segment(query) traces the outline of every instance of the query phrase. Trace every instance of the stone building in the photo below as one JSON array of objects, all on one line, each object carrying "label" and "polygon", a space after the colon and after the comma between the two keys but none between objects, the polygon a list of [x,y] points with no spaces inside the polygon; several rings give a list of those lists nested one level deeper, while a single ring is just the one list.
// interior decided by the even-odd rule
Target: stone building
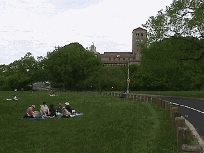
[{"label": "stone building", "polygon": [[140,45],[146,38],[147,32],[148,31],[139,27],[132,31],[132,52],[104,52],[104,54],[97,53],[97,56],[100,57],[104,65],[112,65],[110,66],[118,65],[125,66],[128,62],[129,60],[130,64],[135,64],[139,65],[140,63],[141,54],[140,53]]}]

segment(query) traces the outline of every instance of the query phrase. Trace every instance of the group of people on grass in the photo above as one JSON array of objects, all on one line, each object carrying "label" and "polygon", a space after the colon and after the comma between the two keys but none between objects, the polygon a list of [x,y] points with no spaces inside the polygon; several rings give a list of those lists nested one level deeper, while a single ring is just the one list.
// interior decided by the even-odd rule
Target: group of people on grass
[{"label": "group of people on grass", "polygon": [[53,92],[49,92],[51,93],[48,95],[53,96],[59,96]]},{"label": "group of people on grass", "polygon": [[50,109],[47,105],[46,102],[43,102],[43,105],[39,105],[42,107],[40,107],[40,111],[38,112],[39,111],[34,111],[35,109],[35,105],[33,105],[27,109],[26,113],[24,117],[25,118],[43,118],[41,119],[50,118],[55,118],[53,117],[61,118],[66,117],[66,118],[70,117],[74,117],[75,116],[71,114],[75,112],[76,111],[72,109],[68,102],[65,103],[65,107],[62,103],[59,103],[58,108],[57,106],[57,110],[52,103],[50,106]]},{"label": "group of people on grass", "polygon": [[22,98],[15,96],[17,95],[13,95],[13,98],[11,99],[5,99],[8,100],[15,100],[16,101],[21,99]]}]

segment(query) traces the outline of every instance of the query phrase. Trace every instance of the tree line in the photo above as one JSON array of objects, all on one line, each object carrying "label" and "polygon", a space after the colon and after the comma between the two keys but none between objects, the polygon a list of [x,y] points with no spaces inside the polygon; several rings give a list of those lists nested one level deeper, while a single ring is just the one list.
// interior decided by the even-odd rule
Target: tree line
[{"label": "tree line", "polygon": [[[95,54],[91,52],[86,50],[81,44],[77,43],[72,43],[62,47],[58,47],[54,50],[52,52],[48,52],[46,57],[37,57],[37,60],[33,57],[31,53],[29,52],[22,58],[13,62],[8,65],[0,65],[0,90],[11,90],[23,88],[28,89],[30,84],[37,82],[46,81],[50,81],[52,87],[61,89],[72,90],[112,90],[123,90],[126,85],[126,74],[123,68],[119,66],[113,67],[109,66],[107,67],[103,67],[103,64],[100,58],[95,56]],[[111,88],[114,87],[114,89]]]},{"label": "tree line", "polygon": [[[204,4],[202,0],[174,0],[170,6],[166,7],[166,10],[160,10],[156,16],[151,16],[143,26],[148,32],[146,41],[141,44],[141,49],[140,54],[142,55],[140,65],[130,65],[130,77],[131,81],[130,86],[130,90],[170,90],[174,91],[185,90],[203,90],[204,88],[204,35]],[[8,65],[0,65],[0,90],[12,90],[16,88],[29,88],[28,85],[40,81],[50,81],[52,87],[69,90],[85,90],[108,91],[112,90],[121,91],[125,91],[127,86],[127,66],[103,66],[101,59],[95,56],[94,53],[87,51],[80,43],[71,43],[71,44],[56,48],[52,52],[48,52],[46,57],[39,56],[36,60],[30,52],[20,59],[13,62]]]}]

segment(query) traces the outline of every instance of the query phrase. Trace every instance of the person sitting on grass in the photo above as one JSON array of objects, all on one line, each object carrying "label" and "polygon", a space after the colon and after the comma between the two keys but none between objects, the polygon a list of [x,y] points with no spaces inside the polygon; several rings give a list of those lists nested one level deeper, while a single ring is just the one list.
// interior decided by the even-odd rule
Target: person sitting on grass
[{"label": "person sitting on grass", "polygon": [[69,112],[68,111],[64,106],[62,109],[62,118],[66,118],[70,117],[71,113]]},{"label": "person sitting on grass", "polygon": [[24,117],[25,118],[35,118],[34,112],[35,106],[36,105],[32,105],[32,106],[28,108]]},{"label": "person sitting on grass", "polygon": [[50,114],[49,113],[49,109],[47,105],[46,106],[46,102],[43,102],[43,106],[42,104],[40,110],[43,114],[44,115]]},{"label": "person sitting on grass", "polygon": [[57,108],[57,111],[58,113],[62,113],[62,108],[65,106],[61,103],[60,102]]},{"label": "person sitting on grass", "polygon": [[51,117],[55,117],[56,115],[56,110],[53,104],[50,105],[49,114],[47,114]]},{"label": "person sitting on grass", "polygon": [[47,107],[46,102],[43,102],[43,105],[40,105],[41,107],[39,112],[36,116],[36,118],[40,118],[44,119],[48,118],[52,118],[55,116],[51,116],[49,115],[50,113],[48,106]]},{"label": "person sitting on grass", "polygon": [[71,105],[70,107],[69,102],[66,102],[65,104],[65,108],[69,111],[67,112],[74,113],[75,111],[76,110],[72,110]]}]

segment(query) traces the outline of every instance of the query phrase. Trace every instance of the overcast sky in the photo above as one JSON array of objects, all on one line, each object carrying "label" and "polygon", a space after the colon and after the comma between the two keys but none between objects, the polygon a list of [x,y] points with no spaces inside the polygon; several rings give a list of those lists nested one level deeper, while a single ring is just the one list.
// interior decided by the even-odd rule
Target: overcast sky
[{"label": "overcast sky", "polygon": [[34,57],[41,56],[46,56],[47,51],[53,51],[55,46],[63,46],[73,42],[78,42],[85,47],[90,47],[93,42],[96,47],[96,50],[102,54],[105,52],[132,52],[132,30],[147,22],[150,16],[155,16],[159,10],[164,9],[172,3],[172,0],[0,0],[0,64],[8,64],[23,57],[27,52],[31,52]]}]

